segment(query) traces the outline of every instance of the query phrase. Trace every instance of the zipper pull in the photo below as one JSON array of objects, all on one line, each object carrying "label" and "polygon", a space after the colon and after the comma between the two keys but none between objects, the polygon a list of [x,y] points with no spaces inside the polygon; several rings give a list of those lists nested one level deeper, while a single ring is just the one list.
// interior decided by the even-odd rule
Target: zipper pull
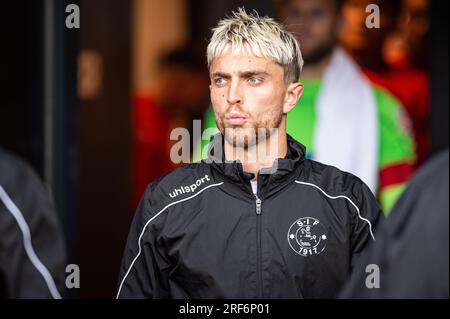
[{"label": "zipper pull", "polygon": [[261,214],[261,205],[262,201],[255,195],[256,199],[256,214],[259,215]]}]

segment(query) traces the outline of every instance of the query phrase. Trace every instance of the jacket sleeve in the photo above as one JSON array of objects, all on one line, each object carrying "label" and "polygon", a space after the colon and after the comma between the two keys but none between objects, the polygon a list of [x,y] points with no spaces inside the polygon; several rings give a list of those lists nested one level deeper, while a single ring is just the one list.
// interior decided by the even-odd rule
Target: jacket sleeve
[{"label": "jacket sleeve", "polygon": [[60,298],[64,288],[65,252],[64,240],[52,202],[49,195],[39,179],[30,167],[17,159],[6,161],[4,156],[0,164],[0,294],[7,298]]},{"label": "jacket sleeve", "polygon": [[355,204],[355,213],[352,220],[351,249],[352,260],[351,262],[353,271],[355,267],[361,267],[360,263],[369,246],[376,241],[376,230],[381,222],[384,220],[384,215],[377,201],[371,191],[365,184],[361,182],[359,189],[356,193],[357,201]]},{"label": "jacket sleeve", "polygon": [[152,190],[152,188],[150,184],[141,200],[138,207],[130,229],[123,257],[119,275],[118,288],[116,298],[168,298],[168,275],[169,263],[168,259],[158,246],[162,246],[158,243],[157,236],[161,224],[160,222],[164,211],[154,212],[151,206],[149,196]]}]

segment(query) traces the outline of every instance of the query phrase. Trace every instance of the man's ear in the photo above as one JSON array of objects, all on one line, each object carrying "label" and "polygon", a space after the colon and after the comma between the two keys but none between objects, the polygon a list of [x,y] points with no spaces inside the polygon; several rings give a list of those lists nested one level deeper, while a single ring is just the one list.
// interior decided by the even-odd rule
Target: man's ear
[{"label": "man's ear", "polygon": [[286,94],[283,109],[283,113],[286,114],[292,110],[294,108],[301,96],[303,91],[303,84],[296,82],[297,83],[293,83],[289,84]]}]

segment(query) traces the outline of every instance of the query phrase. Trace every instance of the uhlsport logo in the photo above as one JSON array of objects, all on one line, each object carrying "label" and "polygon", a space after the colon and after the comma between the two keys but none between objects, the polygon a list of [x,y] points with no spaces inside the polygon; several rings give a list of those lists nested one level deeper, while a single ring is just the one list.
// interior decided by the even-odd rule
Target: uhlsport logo
[{"label": "uhlsport logo", "polygon": [[174,198],[182,194],[187,193],[193,192],[206,181],[210,181],[210,179],[208,175],[206,174],[205,176],[200,178],[190,185],[182,186],[173,190],[169,195],[172,198]]},{"label": "uhlsport logo", "polygon": [[319,220],[311,217],[304,217],[295,221],[290,227],[287,236],[288,241],[291,248],[298,254],[302,256],[315,255],[319,254],[325,249],[327,237],[325,233],[325,228],[321,225]]}]

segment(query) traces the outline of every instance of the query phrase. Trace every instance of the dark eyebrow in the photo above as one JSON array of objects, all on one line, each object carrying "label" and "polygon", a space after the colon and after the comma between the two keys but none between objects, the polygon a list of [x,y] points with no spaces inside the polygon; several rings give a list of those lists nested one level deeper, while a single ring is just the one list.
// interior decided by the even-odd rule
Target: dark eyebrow
[{"label": "dark eyebrow", "polygon": [[[247,71],[239,72],[239,76],[242,78],[248,78],[254,76],[269,76],[269,75],[266,71],[260,70],[255,70],[253,71]],[[227,73],[222,72],[218,71],[220,72],[215,72],[211,74],[211,77],[214,78],[219,77],[227,79],[231,78],[231,75]]]},{"label": "dark eyebrow", "polygon": [[232,77],[229,74],[221,72],[213,72],[215,73],[211,74],[211,77],[214,78],[219,77],[223,78],[227,78],[228,79]]},{"label": "dark eyebrow", "polygon": [[240,77],[247,78],[254,76],[269,76],[269,75],[267,72],[263,71],[254,70],[256,71],[249,71],[239,72]]}]

